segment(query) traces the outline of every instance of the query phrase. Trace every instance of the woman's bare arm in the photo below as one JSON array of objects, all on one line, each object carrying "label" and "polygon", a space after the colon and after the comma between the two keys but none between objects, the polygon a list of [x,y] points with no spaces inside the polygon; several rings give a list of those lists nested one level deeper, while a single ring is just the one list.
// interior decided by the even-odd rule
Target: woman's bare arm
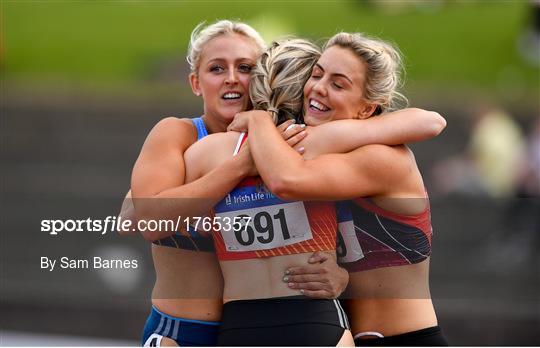
[{"label": "woman's bare arm", "polygon": [[418,142],[430,139],[440,134],[446,126],[446,120],[436,112],[413,108],[409,108],[361,120],[341,120],[329,122],[316,127],[310,128],[309,136],[297,146],[312,150],[323,149],[325,153],[342,153],[349,152],[364,145],[373,144],[395,145]]},{"label": "woman's bare arm", "polygon": [[[319,126],[309,128],[309,138],[300,135],[296,137],[300,142],[294,146],[296,150],[309,149],[306,153],[307,157],[311,158],[313,153],[346,153],[364,145],[373,144],[396,145],[422,141],[430,139],[440,134],[446,126],[446,120],[436,112],[414,108],[410,108],[389,113],[363,120],[355,120],[351,119],[329,122]],[[248,111],[238,115],[229,126],[228,130],[247,131],[249,118],[258,111]]]},{"label": "woman's bare arm", "polygon": [[268,188],[282,199],[290,200],[294,199],[315,200],[347,199],[384,193],[397,182],[404,179],[405,174],[411,172],[411,161],[405,156],[398,149],[383,145],[370,145],[362,147],[346,154],[334,154],[322,155],[310,160],[304,160],[295,150],[290,148],[280,137],[274,125],[265,112],[260,112],[249,118],[250,146],[251,152],[258,170]]},{"label": "woman's bare arm", "polygon": [[[213,205],[234,188],[249,171],[245,164],[238,158],[231,157],[206,175],[188,184],[184,184],[185,175],[184,152],[193,142],[192,125],[173,118],[168,118],[159,122],[150,133],[141,151],[133,170],[131,183],[133,202],[138,219],[176,219],[180,216],[184,217],[199,216],[209,211]],[[163,238],[174,233],[174,231],[161,231],[151,232],[143,232],[145,239],[154,240]]]}]

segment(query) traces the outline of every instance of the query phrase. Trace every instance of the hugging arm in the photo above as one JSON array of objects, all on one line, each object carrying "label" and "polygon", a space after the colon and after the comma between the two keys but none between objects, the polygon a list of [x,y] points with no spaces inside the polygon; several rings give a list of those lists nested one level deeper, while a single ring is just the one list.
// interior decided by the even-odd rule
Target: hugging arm
[{"label": "hugging arm", "polygon": [[409,108],[372,117],[367,119],[357,120],[352,119],[332,121],[313,128],[309,139],[316,147],[325,149],[324,153],[339,153],[348,152],[365,145],[372,144],[397,145],[422,141],[430,139],[441,133],[446,126],[446,120],[436,112],[413,108]]},{"label": "hugging arm", "polygon": [[339,267],[334,256],[325,252],[317,251],[309,259],[309,264],[288,268],[285,272],[283,281],[286,282],[289,288],[301,290],[304,295],[314,298],[321,298],[334,299],[340,296],[347,286],[349,279],[349,275],[346,269]]},{"label": "hugging arm", "polygon": [[297,199],[308,200],[325,200],[346,199],[383,193],[404,177],[405,173],[411,172],[411,163],[402,156],[397,149],[383,145],[372,145],[364,146],[346,154],[332,154],[322,155],[310,160],[305,160],[282,140],[271,120],[266,113],[249,118],[250,144],[251,152],[258,170],[268,188],[282,199],[291,200]]},{"label": "hugging arm", "polygon": [[[302,129],[298,127],[294,128],[297,133],[294,139],[303,141],[296,148],[301,149],[305,146],[316,152],[333,153],[341,153],[348,152],[365,145],[372,144],[397,145],[422,141],[430,139],[440,134],[446,126],[446,120],[436,112],[413,108],[409,108],[361,120],[351,119],[334,121],[310,128],[310,136],[305,138],[306,132],[300,133]],[[249,121],[252,117],[264,117],[263,111],[249,111],[238,114],[228,128],[229,130],[248,131]],[[324,149],[324,151],[317,151],[317,149]],[[288,120],[287,126],[291,124]],[[289,142],[291,146],[296,145]]]},{"label": "hugging arm", "polygon": [[[231,158],[221,164],[206,175],[188,184],[184,184],[185,178],[184,151],[194,142],[192,125],[174,118],[168,118],[159,122],[150,133],[145,142],[133,169],[131,183],[133,202],[137,219],[171,219],[175,220],[179,217],[199,216],[208,212],[212,206],[230,191],[249,171],[239,158]],[[145,239],[152,240],[160,239],[175,233],[175,231],[145,231],[143,235]]]}]

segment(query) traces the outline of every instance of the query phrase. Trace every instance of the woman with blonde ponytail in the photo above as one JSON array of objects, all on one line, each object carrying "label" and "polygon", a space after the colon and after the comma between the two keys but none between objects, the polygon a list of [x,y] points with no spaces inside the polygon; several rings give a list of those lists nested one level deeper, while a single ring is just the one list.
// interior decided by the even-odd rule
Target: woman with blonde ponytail
[{"label": "woman with blonde ponytail", "polygon": [[[272,119],[268,113],[256,111],[245,112],[237,116],[228,129],[248,130],[250,135],[250,150],[260,175],[271,192],[283,200],[347,200],[338,203],[339,238],[338,259],[350,274],[349,286],[345,297],[352,331],[357,346],[437,346],[448,345],[437,323],[429,289],[429,260],[431,252],[432,231],[428,196],[412,153],[406,146],[366,145],[347,153],[334,154],[336,145],[324,140],[324,134],[341,144],[343,137],[355,137],[357,133],[343,128],[358,123],[367,123],[382,116],[372,117],[395,109],[399,100],[406,100],[397,90],[400,84],[401,59],[398,51],[391,44],[357,33],[339,33],[330,39],[304,87],[304,119],[308,136],[297,147],[306,147],[302,156],[285,144],[277,135]],[[291,289],[299,289],[304,294],[315,289],[312,272],[303,266],[287,268],[284,273]]]},{"label": "woman with blonde ponytail", "polygon": [[[232,156],[243,155],[252,151],[252,142],[256,144],[256,151],[265,146],[265,156],[253,156],[262,176],[245,179],[214,207],[214,217],[221,227],[213,231],[214,243],[224,280],[222,322],[218,339],[219,345],[234,346],[244,345],[297,346],[340,346],[353,344],[347,317],[336,298],[335,285],[325,274],[342,272],[334,267],[336,255],[337,223],[334,204],[330,202],[306,202],[281,196],[281,192],[275,190],[275,180],[268,172],[286,166],[290,154],[279,160],[283,145],[297,154],[286,142],[277,141],[274,136],[280,127],[293,128],[291,118],[299,118],[304,108],[303,87],[312,74],[313,66],[321,57],[317,47],[305,40],[291,39],[274,43],[261,57],[253,70],[250,85],[250,95],[254,109],[259,110],[241,114],[238,119],[254,120],[260,118],[265,128],[263,133],[260,128],[254,133],[250,132],[248,142],[245,133],[230,132],[211,135],[191,146],[186,152],[186,182],[197,180]],[[354,136],[334,142],[335,133],[331,136],[313,132],[305,139],[305,132],[298,133],[298,138],[304,138],[306,159],[326,153],[325,145],[331,143],[332,152],[346,152],[375,140],[398,144],[406,140],[432,136],[433,130],[418,127],[420,118],[430,124],[440,122],[437,114],[414,110],[400,111],[409,120],[401,122],[399,117],[386,115],[375,121],[346,121],[347,130],[323,126],[317,128],[350,134],[349,129],[357,132]],[[318,270],[308,276],[309,287],[295,289],[286,271],[300,266],[309,271]],[[266,155],[273,164],[263,164]],[[200,161],[204,153],[206,161]],[[305,266],[309,262],[318,264]]]}]

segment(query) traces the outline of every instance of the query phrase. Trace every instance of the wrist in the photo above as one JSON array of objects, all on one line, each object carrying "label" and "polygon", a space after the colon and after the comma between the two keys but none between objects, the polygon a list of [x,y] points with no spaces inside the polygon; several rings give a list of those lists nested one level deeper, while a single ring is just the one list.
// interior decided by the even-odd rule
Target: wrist
[{"label": "wrist", "polygon": [[231,157],[227,163],[230,171],[232,172],[235,177],[240,178],[245,178],[249,173],[251,169],[250,163],[246,160],[245,155],[241,150],[237,155]]},{"label": "wrist", "polygon": [[272,116],[268,111],[260,110],[254,110],[249,113],[248,118],[248,125],[251,124],[256,124],[260,122],[268,120],[272,123]]}]

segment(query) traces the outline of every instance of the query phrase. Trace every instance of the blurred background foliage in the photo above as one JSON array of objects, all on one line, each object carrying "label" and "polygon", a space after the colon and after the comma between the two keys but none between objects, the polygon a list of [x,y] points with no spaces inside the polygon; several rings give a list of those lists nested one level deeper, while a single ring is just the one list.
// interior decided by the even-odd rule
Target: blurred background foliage
[{"label": "blurred background foliage", "polygon": [[2,57],[1,70],[4,81],[36,87],[56,86],[79,87],[91,90],[151,92],[148,84],[182,84],[181,89],[186,89],[187,66],[184,58],[191,31],[198,22],[226,18],[232,18],[246,21],[260,31],[268,42],[284,35],[296,35],[321,41],[339,30],[365,32],[397,43],[405,57],[407,90],[438,94],[476,91],[502,102],[529,102],[538,95],[539,67],[520,53],[523,38],[532,22],[531,3],[524,1],[474,2],[468,1],[409,1],[405,2],[353,1],[168,1],[142,2],[106,1],[63,1],[31,2],[3,0],[2,5]]}]

